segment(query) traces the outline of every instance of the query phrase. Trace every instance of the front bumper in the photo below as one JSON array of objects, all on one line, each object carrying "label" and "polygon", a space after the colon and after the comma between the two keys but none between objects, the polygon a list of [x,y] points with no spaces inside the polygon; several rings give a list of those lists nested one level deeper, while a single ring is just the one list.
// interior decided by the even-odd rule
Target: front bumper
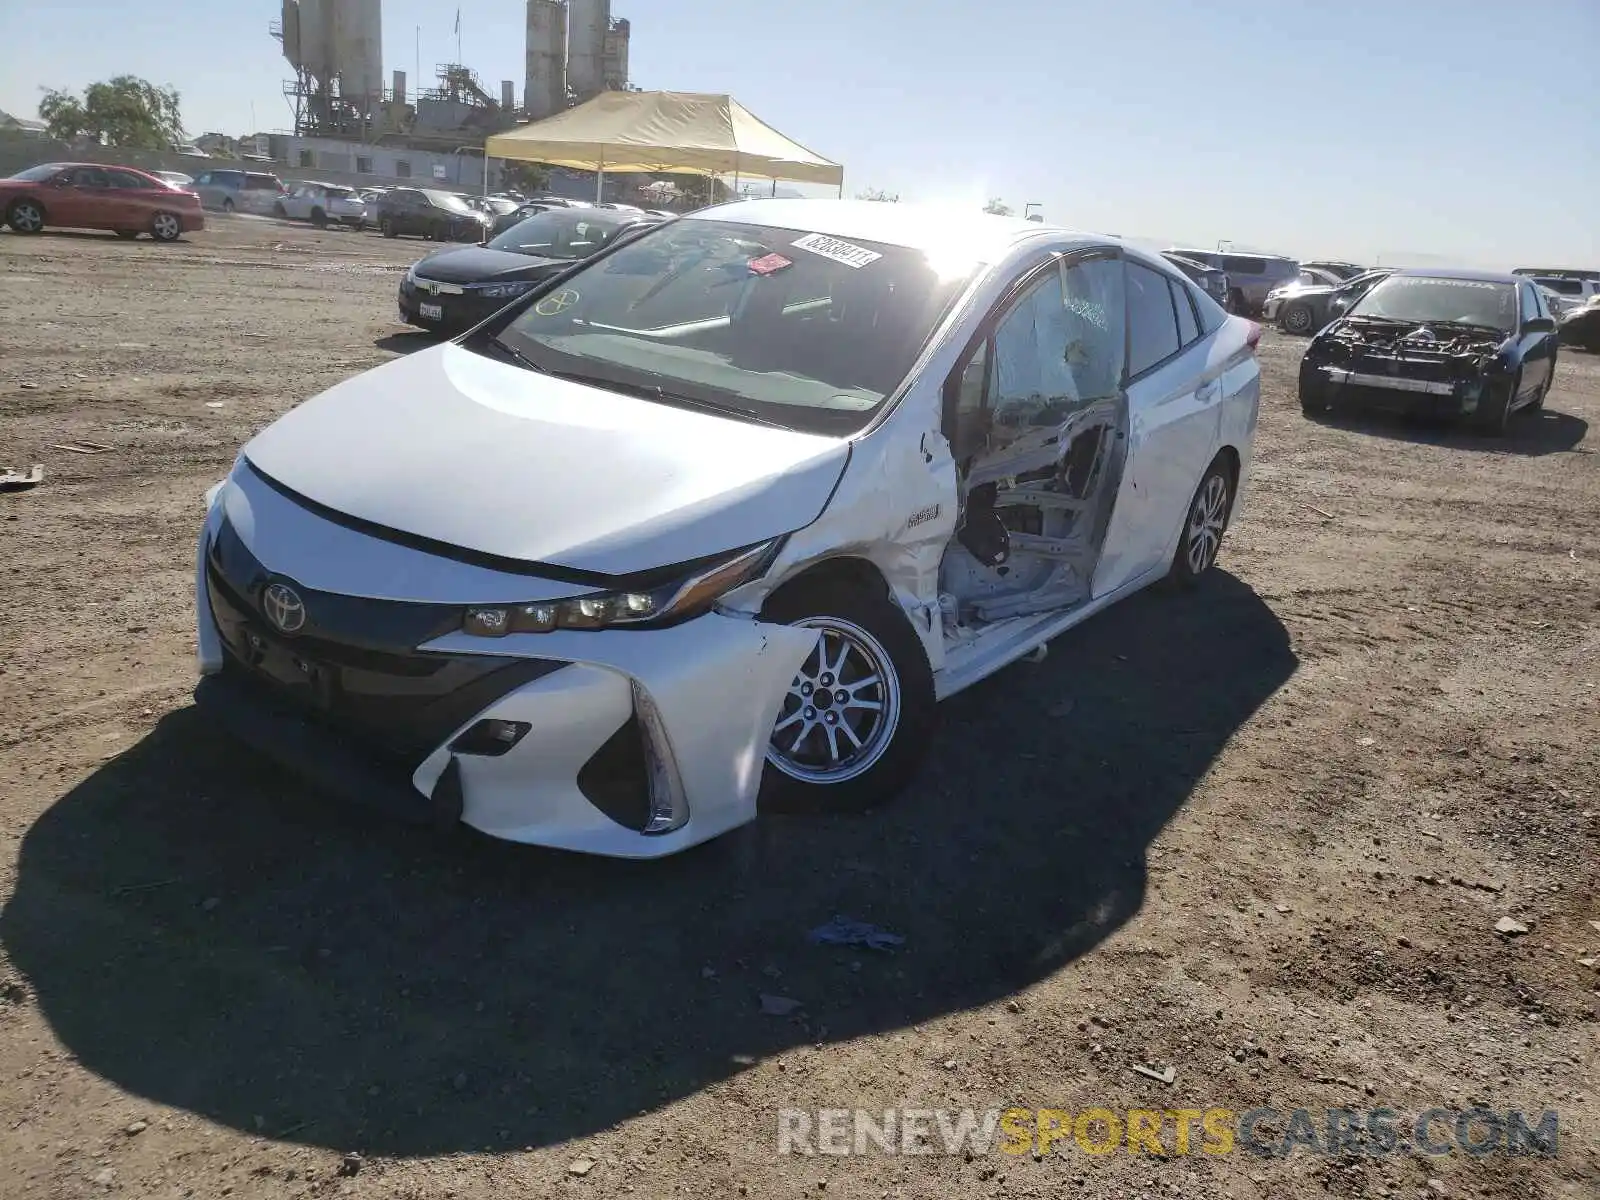
[{"label": "front bumper", "polygon": [[[397,300],[400,321],[417,327],[435,331],[461,331],[471,328],[514,301],[517,297],[484,298],[474,290],[454,285],[442,285],[455,290],[430,292],[407,277],[399,285]],[[423,312],[424,305],[429,306],[427,314]]]},{"label": "front bumper", "polygon": [[[413,822],[446,825],[459,821],[506,840],[619,857],[654,858],[674,853],[754,819],[769,733],[788,685],[815,642],[815,632],[714,613],[655,630],[561,631],[483,639],[452,631],[394,651],[420,665],[392,668],[371,660],[372,647],[343,647],[331,687],[295,687],[284,665],[305,645],[308,675],[322,675],[330,657],[315,637],[266,640],[265,654],[289,654],[267,669],[254,669],[239,629],[265,629],[251,583],[220,590],[209,548],[224,526],[250,531],[249,556],[260,564],[261,580],[292,581],[316,616],[314,595],[352,604],[416,608],[419,602],[373,601],[350,595],[354,563],[372,582],[365,594],[390,594],[393,579],[427,580],[430,605],[459,581],[461,600],[503,601],[542,585],[523,576],[510,580],[344,528],[299,508],[242,469],[224,488],[208,515],[197,564],[196,592],[202,677],[195,700],[202,713],[326,791]],[[462,748],[463,735],[485,720],[521,723],[528,730],[507,752],[482,755]],[[419,706],[417,694],[450,670],[480,690],[471,704],[450,689]],[[643,831],[665,811],[672,815],[665,832]],[[354,708],[324,699],[329,693],[364,700]]]},{"label": "front bumper", "polygon": [[1301,389],[1303,397],[1335,410],[1364,410],[1422,417],[1451,418],[1472,415],[1476,412],[1491,383],[1482,377],[1454,380],[1427,379],[1319,364],[1307,366],[1302,372]]},{"label": "front bumper", "polygon": [[185,209],[179,211],[180,227],[185,232],[196,232],[205,230],[205,217],[201,210],[191,210]]},{"label": "front bumper", "polygon": [[1278,311],[1281,306],[1282,302],[1281,298],[1274,296],[1269,296],[1262,306],[1262,314],[1263,318],[1269,321],[1276,319]]}]

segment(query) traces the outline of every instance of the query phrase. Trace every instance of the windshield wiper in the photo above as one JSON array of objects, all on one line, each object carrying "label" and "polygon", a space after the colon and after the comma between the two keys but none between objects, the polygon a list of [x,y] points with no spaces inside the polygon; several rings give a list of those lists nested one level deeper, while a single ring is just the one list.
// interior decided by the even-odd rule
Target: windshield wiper
[{"label": "windshield wiper", "polygon": [[1492,324],[1463,320],[1438,320],[1424,322],[1427,326],[1487,331],[1502,334],[1508,332]]},{"label": "windshield wiper", "polygon": [[752,423],[788,430],[792,427],[766,417],[748,408],[669,391],[657,384],[620,381],[582,373],[552,370],[545,372],[555,377],[622,394],[635,396],[677,407],[748,421]]},{"label": "windshield wiper", "polygon": [[549,370],[541,366],[526,354],[495,336],[491,335],[474,340],[478,343],[470,348],[496,354],[534,372],[545,374],[552,374]]}]

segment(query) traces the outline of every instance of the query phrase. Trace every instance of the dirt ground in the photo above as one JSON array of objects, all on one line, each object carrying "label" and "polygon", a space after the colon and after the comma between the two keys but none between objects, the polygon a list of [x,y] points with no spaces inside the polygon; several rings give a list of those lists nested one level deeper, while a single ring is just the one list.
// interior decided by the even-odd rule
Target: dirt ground
[{"label": "dirt ground", "polygon": [[[192,572],[203,494],[249,435],[302,398],[425,341],[394,323],[394,287],[423,244],[223,218],[174,247],[94,235],[0,236],[7,314],[0,324],[0,465],[44,464],[46,483],[0,505],[0,1196],[975,1196],[1576,1198],[1600,1196],[1600,901],[1600,358],[1564,351],[1547,409],[1503,440],[1391,423],[1311,425],[1294,404],[1298,341],[1268,333],[1254,492],[1203,595],[1142,594],[948,704],[922,781],[891,807],[860,819],[773,819],[674,860],[645,865],[592,860],[393,826],[324,801],[208,729],[193,716]],[[1556,1157],[1392,1155],[1088,1154],[1069,1139],[1048,1155],[778,1155],[781,1108],[1392,1108],[1401,1114],[1477,1105],[1560,1115]],[[813,945],[806,932],[837,913],[875,922],[907,938],[897,954]],[[800,1001],[793,1016],[762,1015],[761,992]],[[57,448],[85,438],[112,448],[89,456]],[[1175,1068],[1170,1086],[1132,1070]]]}]

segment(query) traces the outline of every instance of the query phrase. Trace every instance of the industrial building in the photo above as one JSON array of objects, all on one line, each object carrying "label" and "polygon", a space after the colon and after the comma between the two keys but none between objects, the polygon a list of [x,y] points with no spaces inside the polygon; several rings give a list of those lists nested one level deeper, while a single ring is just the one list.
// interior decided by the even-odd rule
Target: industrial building
[{"label": "industrial building", "polygon": [[425,88],[397,70],[386,88],[382,66],[382,0],[282,0],[281,18],[270,26],[295,74],[284,88],[294,110],[294,136],[402,146],[439,152],[482,145],[485,138],[525,121],[542,119],[609,90],[627,90],[630,23],[612,17],[610,0],[527,0],[524,86],[521,107],[517,105],[515,81],[501,80],[497,91],[489,89],[465,63],[438,65],[433,86]]}]

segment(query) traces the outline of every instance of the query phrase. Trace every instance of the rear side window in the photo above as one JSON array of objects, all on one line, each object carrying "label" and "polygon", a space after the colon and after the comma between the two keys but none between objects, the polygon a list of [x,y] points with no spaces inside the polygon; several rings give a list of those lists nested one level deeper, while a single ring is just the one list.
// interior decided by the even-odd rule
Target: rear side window
[{"label": "rear side window", "polygon": [[1130,377],[1139,375],[1176,353],[1180,346],[1173,298],[1165,276],[1130,261],[1126,273],[1126,287],[1128,322],[1128,372]]},{"label": "rear side window", "polygon": [[1211,296],[1201,289],[1192,287],[1187,289],[1203,334],[1210,335],[1220,328],[1227,319],[1227,313]]},{"label": "rear side window", "polygon": [[251,173],[245,176],[245,187],[251,189],[263,189],[276,191],[281,190],[281,183],[276,176],[263,174]]},{"label": "rear side window", "polygon": [[156,186],[149,181],[130,172],[111,169],[106,172],[111,186],[119,189],[138,190],[148,189]]},{"label": "rear side window", "polygon": [[1189,295],[1190,289],[1169,277],[1168,281],[1176,311],[1180,345],[1185,347],[1198,340],[1201,335],[1197,319]]},{"label": "rear side window", "polygon": [[224,170],[211,173],[211,182],[216,185],[226,187],[242,187],[244,182],[244,176],[242,172]]},{"label": "rear side window", "polygon": [[1222,265],[1227,272],[1243,275],[1261,275],[1267,272],[1267,262],[1264,258],[1236,255],[1224,255],[1222,261]]}]

